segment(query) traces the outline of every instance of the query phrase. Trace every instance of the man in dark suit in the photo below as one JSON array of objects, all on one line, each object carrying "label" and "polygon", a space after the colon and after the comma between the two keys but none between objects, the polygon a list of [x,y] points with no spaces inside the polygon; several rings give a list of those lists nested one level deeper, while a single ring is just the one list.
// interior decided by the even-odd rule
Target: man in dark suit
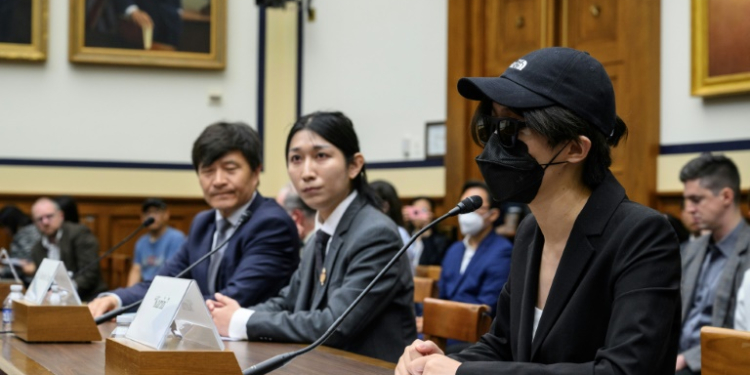
[{"label": "man in dark suit", "polygon": [[[31,211],[33,220],[43,237],[31,248],[31,256],[33,263],[28,263],[22,267],[27,275],[34,274],[44,258],[48,258],[62,261],[66,269],[74,274],[73,280],[77,286],[78,294],[82,301],[88,301],[107,288],[102,278],[97,260],[99,248],[98,241],[86,226],[63,221],[64,215],[56,202],[48,198],[41,198],[34,203]],[[78,275],[78,271],[93,262],[96,264],[88,267],[83,273]]]},{"label": "man in dark suit", "polygon": [[[258,133],[244,123],[217,123],[207,127],[194,143],[192,155],[193,162],[206,201],[213,209],[199,213],[194,219],[190,229],[187,241],[159,271],[156,275],[175,276],[209,251],[229,239],[220,251],[191,270],[185,277],[195,279],[205,299],[218,291],[249,305],[262,302],[276,294],[289,280],[299,263],[298,236],[295,225],[286,213],[274,200],[262,197],[257,191],[261,167],[261,145]],[[143,298],[151,282],[142,282],[127,288],[118,289],[93,301],[89,306],[93,315],[98,316],[119,306],[126,305]]]},{"label": "man in dark suit", "polygon": [[740,178],[738,170],[732,160],[722,155],[714,155],[706,153],[688,162],[681,171],[680,178],[684,185],[685,210],[698,222],[701,229],[712,232],[687,243],[683,252],[682,303],[682,329],[676,367],[678,374],[699,374],[701,369],[701,353],[700,330],[703,326],[733,328],[737,294],[745,271],[750,265],[750,257],[748,250],[750,246],[750,228],[741,215],[740,206]]}]

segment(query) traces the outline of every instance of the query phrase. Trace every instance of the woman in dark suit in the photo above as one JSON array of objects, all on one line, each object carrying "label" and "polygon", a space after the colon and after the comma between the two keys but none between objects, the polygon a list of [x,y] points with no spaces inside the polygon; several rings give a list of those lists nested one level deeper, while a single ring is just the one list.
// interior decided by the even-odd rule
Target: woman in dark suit
[{"label": "woman in dark suit", "polygon": [[496,317],[490,331],[476,345],[448,358],[431,342],[416,341],[403,352],[396,374],[665,374],[674,373],[680,326],[680,263],[678,242],[666,219],[655,211],[628,200],[624,190],[610,172],[610,150],[628,130],[616,114],[614,92],[605,68],[588,54],[567,48],[549,48],[532,52],[513,63],[501,77],[460,79],[458,88],[463,97],[481,101],[472,123],[474,140],[485,148],[476,160],[495,200],[527,203],[532,213],[519,226],[513,251],[510,276],[499,297]]},{"label": "woman in dark suit", "polygon": [[[289,177],[302,200],[316,211],[315,239],[305,244],[300,265],[289,284],[277,296],[261,304],[243,309],[233,300],[219,294],[208,305],[220,333],[235,338],[254,340],[309,343],[317,340],[354,300],[403,245],[395,223],[381,211],[379,199],[367,184],[364,161],[351,121],[341,113],[317,112],[300,118],[291,129],[287,141],[287,164]],[[403,256],[370,291],[325,344],[359,354],[395,362],[401,353],[401,348],[417,337],[413,307],[413,281],[407,258]]]}]

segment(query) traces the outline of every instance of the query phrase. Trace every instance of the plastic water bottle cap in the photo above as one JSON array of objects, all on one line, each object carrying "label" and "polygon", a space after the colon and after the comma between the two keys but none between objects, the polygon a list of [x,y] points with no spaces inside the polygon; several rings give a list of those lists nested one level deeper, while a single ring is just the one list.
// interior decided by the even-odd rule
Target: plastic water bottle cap
[{"label": "plastic water bottle cap", "polygon": [[134,319],[136,314],[134,313],[130,313],[126,314],[123,314],[116,317],[116,322],[119,323],[124,323],[129,324],[130,322],[131,324]]}]

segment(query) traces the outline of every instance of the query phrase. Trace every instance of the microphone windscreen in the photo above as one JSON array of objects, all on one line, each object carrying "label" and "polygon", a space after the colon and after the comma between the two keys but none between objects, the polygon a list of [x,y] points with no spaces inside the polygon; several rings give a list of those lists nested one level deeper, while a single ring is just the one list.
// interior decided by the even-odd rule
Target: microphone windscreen
[{"label": "microphone windscreen", "polygon": [[153,224],[155,220],[153,217],[149,217],[142,223],[143,227],[147,227]]},{"label": "microphone windscreen", "polygon": [[478,195],[474,195],[466,198],[459,203],[458,206],[460,209],[459,214],[464,214],[472,212],[476,210],[482,206],[483,202],[482,198]]}]

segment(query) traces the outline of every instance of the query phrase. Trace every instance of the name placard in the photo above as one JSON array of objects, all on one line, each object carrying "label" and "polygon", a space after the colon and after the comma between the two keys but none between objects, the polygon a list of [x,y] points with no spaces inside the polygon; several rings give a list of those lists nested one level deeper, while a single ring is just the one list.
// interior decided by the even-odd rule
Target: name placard
[{"label": "name placard", "polygon": [[40,265],[24,297],[25,300],[39,304],[44,304],[49,290],[53,283],[57,285],[61,295],[62,302],[68,305],[81,305],[81,301],[77,293],[76,287],[70,278],[62,261],[45,258]]},{"label": "name placard", "polygon": [[158,350],[224,350],[224,345],[217,331],[199,288],[194,280],[176,278],[161,276],[156,276],[147,292],[125,337],[132,340]]}]

